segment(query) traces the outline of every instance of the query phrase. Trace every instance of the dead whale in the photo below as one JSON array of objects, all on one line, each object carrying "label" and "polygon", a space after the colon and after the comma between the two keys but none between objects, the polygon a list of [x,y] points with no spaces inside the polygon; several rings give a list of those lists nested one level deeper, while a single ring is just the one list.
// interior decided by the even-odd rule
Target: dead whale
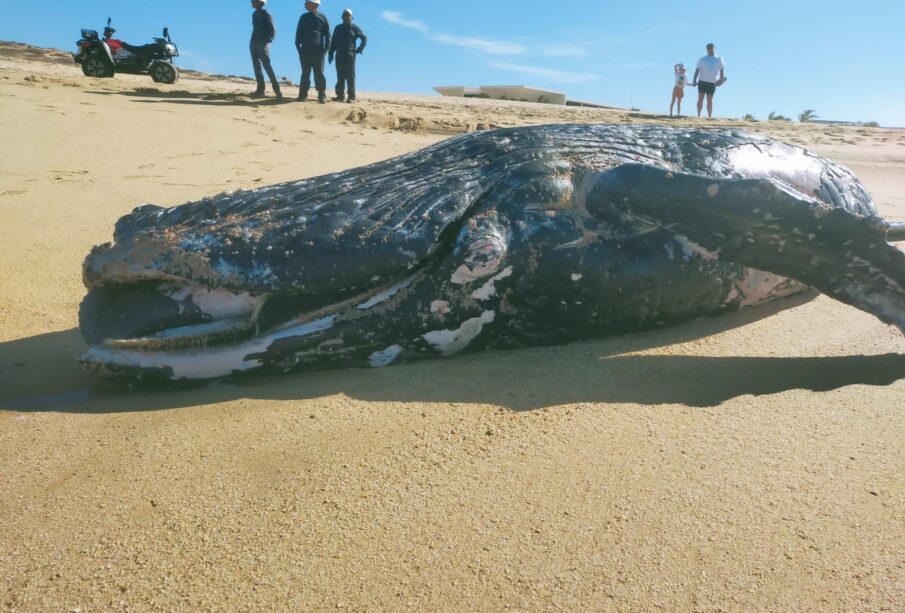
[{"label": "dead whale", "polygon": [[259,369],[293,370],[386,365],[469,350],[543,345],[656,328],[754,305],[811,288],[870,313],[905,332],[905,254],[887,242],[904,233],[878,216],[868,193],[850,171],[797,147],[735,130],[701,130],[652,126],[546,125],[467,134],[397,158],[324,176],[217,196],[171,208],[144,205],[117,221],[113,242],[93,248],[84,263],[83,276],[88,292],[80,307],[80,327],[90,347],[80,359],[90,371],[106,376],[208,379]]}]

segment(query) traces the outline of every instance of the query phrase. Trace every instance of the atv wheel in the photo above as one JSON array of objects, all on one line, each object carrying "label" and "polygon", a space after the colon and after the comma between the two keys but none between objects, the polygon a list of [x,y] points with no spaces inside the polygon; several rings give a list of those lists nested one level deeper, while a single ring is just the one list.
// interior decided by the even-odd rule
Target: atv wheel
[{"label": "atv wheel", "polygon": [[98,53],[92,53],[86,57],[82,63],[82,70],[84,75],[89,77],[102,78],[112,77],[114,73],[113,67],[111,66],[109,61]]},{"label": "atv wheel", "polygon": [[150,76],[154,82],[166,84],[173,84],[178,78],[178,71],[175,66],[167,62],[156,62],[150,69]]}]

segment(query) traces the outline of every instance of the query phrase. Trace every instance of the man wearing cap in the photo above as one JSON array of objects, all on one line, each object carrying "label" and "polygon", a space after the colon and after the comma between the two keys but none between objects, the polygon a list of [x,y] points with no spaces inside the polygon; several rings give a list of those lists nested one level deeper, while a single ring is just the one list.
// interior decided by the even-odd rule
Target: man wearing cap
[{"label": "man wearing cap", "polygon": [[698,86],[697,114],[700,118],[705,94],[707,99],[707,107],[708,117],[712,117],[713,97],[717,86],[721,85],[725,82],[724,69],[724,63],[721,57],[714,54],[714,44],[709,42],[706,46],[707,55],[698,61],[693,78],[692,86]]},{"label": "man wearing cap", "polygon": [[325,16],[318,12],[320,0],[307,0],[305,4],[306,12],[300,18],[298,23],[295,42],[298,50],[302,69],[298,100],[306,100],[310,86],[310,77],[313,69],[315,86],[318,92],[318,102],[326,103],[326,79],[324,73],[324,63],[326,52],[330,48],[331,36],[328,21]]},{"label": "man wearing cap", "polygon": [[[334,101],[352,103],[356,100],[355,75],[356,54],[361,54],[366,46],[367,38],[357,25],[352,24],[352,11],[347,8],[342,12],[342,23],[335,28],[329,50],[328,61],[332,63],[335,54],[337,78]],[[348,99],[343,98],[347,83]],[[357,45],[356,40],[360,41]]]},{"label": "man wearing cap", "polygon": [[250,96],[258,98],[265,95],[265,83],[262,72],[262,65],[269,78],[275,95],[278,100],[282,98],[280,87],[271,65],[269,52],[271,44],[275,36],[275,29],[272,17],[265,8],[266,0],[251,0],[251,4],[254,9],[252,20],[253,30],[250,43],[250,49],[257,86],[256,90]]}]

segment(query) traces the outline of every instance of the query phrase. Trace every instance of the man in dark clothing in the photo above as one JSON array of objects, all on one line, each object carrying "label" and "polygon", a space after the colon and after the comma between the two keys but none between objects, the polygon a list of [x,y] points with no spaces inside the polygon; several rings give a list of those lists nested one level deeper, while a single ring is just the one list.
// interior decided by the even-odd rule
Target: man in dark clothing
[{"label": "man in dark clothing", "polygon": [[[332,63],[335,54],[336,61],[337,81],[335,88],[335,96],[333,100],[341,102],[345,101],[351,103],[356,100],[355,75],[356,54],[361,54],[366,46],[367,38],[358,26],[352,24],[352,11],[346,8],[342,14],[342,23],[335,28],[329,51],[328,61]],[[348,99],[343,98],[347,83]],[[356,39],[361,42],[356,46]]]},{"label": "man in dark clothing", "polygon": [[252,18],[253,29],[250,44],[250,49],[257,86],[256,90],[250,96],[255,97],[263,97],[265,92],[265,83],[262,72],[262,65],[268,76],[277,99],[282,99],[280,87],[271,65],[269,51],[271,43],[275,36],[275,29],[271,15],[265,10],[266,0],[251,0],[251,5],[255,9]]},{"label": "man in dark clothing", "polygon": [[324,15],[318,13],[320,0],[307,0],[305,4],[306,12],[300,18],[298,23],[295,42],[299,53],[302,70],[298,100],[306,100],[310,86],[310,77],[313,69],[315,86],[318,92],[318,102],[326,103],[326,79],[324,73],[324,64],[326,52],[330,48],[331,38],[328,21]]}]

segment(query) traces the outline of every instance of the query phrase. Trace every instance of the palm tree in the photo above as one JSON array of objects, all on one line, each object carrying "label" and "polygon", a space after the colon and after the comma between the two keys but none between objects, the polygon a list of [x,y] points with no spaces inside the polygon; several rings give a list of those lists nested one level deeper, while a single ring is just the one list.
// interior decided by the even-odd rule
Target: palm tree
[{"label": "palm tree", "polygon": [[768,116],[768,120],[773,121],[790,121],[789,118],[779,114],[772,110]]},{"label": "palm tree", "polygon": [[758,120],[750,113],[743,116],[741,120],[751,122],[755,122]]},{"label": "palm tree", "polygon": [[799,114],[798,118],[800,122],[804,123],[812,121],[818,117],[814,109],[806,109]]}]

